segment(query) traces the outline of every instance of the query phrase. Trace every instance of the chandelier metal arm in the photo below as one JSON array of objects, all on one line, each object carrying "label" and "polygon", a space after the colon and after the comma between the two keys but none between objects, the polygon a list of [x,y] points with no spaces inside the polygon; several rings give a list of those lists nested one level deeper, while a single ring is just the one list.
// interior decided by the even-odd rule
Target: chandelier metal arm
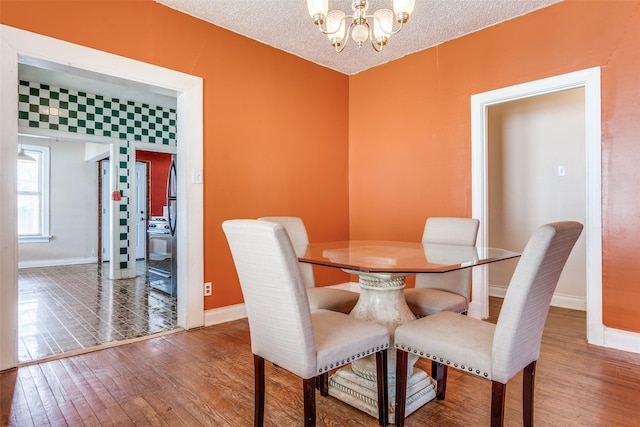
[{"label": "chandelier metal arm", "polygon": [[[326,20],[315,21],[317,27],[321,32],[322,33],[326,35],[331,35],[335,34],[339,32],[340,26],[338,26],[338,27],[335,31],[331,32],[326,29],[327,25],[327,24]],[[341,20],[341,22],[343,21],[347,21],[347,19],[351,19],[352,21],[348,28],[350,29],[354,24],[355,20],[354,16],[349,15],[345,15]],[[349,30],[345,31],[348,35],[349,31]],[[325,28],[321,27],[324,23]]]},{"label": "chandelier metal arm", "polygon": [[[315,22],[317,27],[322,34],[329,35],[335,34],[339,31],[340,25],[335,31],[331,32],[326,29],[326,20],[319,20]],[[390,36],[399,33],[402,29],[404,25],[403,21],[396,21],[399,25],[397,29],[390,32],[388,32],[382,27],[380,28],[383,33]],[[340,21],[347,21],[349,18],[352,21],[349,26],[346,32],[347,35],[351,32],[348,30],[358,23],[356,19],[353,15],[345,15]],[[378,20],[378,18],[374,16],[367,16],[362,25],[366,25],[371,30],[372,26],[369,22],[369,17],[373,20]],[[325,28],[323,28],[323,23],[324,25]]]}]

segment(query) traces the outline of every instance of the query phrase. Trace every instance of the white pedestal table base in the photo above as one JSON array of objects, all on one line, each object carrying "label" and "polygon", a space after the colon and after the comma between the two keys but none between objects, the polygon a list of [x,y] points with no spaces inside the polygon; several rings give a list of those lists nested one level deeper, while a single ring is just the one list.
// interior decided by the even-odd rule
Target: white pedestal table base
[{"label": "white pedestal table base", "polygon": [[[350,314],[358,318],[376,322],[388,328],[391,335],[390,346],[388,352],[389,424],[395,423],[395,373],[396,353],[393,336],[396,327],[415,318],[406,303],[404,295],[405,276],[388,273],[365,273],[345,270],[350,273],[359,275],[360,295],[358,302]],[[375,356],[369,356],[353,362],[352,364],[339,370],[329,378],[329,394],[334,397],[374,417],[378,418]],[[418,357],[410,355],[408,365],[409,372],[406,407],[407,416],[436,397],[436,382],[422,370],[413,367]]]}]

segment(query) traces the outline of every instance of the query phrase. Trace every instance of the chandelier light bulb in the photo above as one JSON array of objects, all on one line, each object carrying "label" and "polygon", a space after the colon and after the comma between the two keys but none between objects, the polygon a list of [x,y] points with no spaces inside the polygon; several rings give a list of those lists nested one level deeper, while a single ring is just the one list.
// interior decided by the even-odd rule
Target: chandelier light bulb
[{"label": "chandelier light bulb", "polygon": [[321,25],[324,21],[328,11],[328,0],[307,0],[308,12],[311,17],[317,25]]},{"label": "chandelier light bulb", "polygon": [[401,23],[405,23],[413,12],[415,4],[415,0],[393,0],[393,7],[397,22]]},{"label": "chandelier light bulb", "polygon": [[345,25],[344,26],[345,19],[345,15],[343,11],[339,10],[332,10],[327,16],[327,36],[329,36],[329,40],[335,38],[344,39]]},{"label": "chandelier light bulb", "polygon": [[313,18],[315,14],[321,14],[326,16],[328,9],[328,0],[307,0],[308,11],[310,16]]},{"label": "chandelier light bulb", "polygon": [[379,45],[383,46],[387,43],[389,38],[392,33],[393,27],[393,21],[394,15],[392,11],[388,9],[381,9],[376,11],[374,15],[374,26],[373,31],[375,40]]}]

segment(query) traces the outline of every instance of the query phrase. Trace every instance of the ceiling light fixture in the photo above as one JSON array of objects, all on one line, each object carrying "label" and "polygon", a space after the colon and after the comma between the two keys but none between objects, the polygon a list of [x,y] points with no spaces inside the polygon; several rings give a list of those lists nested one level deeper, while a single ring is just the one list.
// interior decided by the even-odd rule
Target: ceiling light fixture
[{"label": "ceiling light fixture", "polygon": [[[327,35],[336,52],[342,52],[347,44],[350,35],[359,48],[369,39],[375,51],[380,52],[388,42],[390,37],[400,31],[408,20],[414,8],[415,0],[393,0],[393,11],[386,9],[379,9],[371,15],[367,14],[369,0],[352,0],[353,15],[347,15],[343,12],[338,10],[328,10],[328,0],[307,0],[308,11],[314,22],[321,32]],[[399,26],[394,30],[394,17]]]},{"label": "ceiling light fixture", "polygon": [[23,163],[31,163],[36,162],[36,159],[26,154],[21,144],[17,154],[17,158],[18,162]]}]

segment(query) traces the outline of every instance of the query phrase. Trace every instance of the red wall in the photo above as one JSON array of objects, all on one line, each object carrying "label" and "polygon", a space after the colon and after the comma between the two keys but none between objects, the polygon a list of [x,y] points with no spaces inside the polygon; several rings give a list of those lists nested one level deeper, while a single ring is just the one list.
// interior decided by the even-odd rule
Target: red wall
[{"label": "red wall", "polygon": [[149,216],[163,216],[163,208],[166,204],[166,185],[168,173],[171,162],[171,154],[136,150],[136,161],[149,161],[149,166],[150,186],[149,191],[151,210]]},{"label": "red wall", "polygon": [[[603,315],[606,326],[640,333],[640,317],[638,313],[640,265],[636,260],[640,249],[640,182],[637,178],[640,146],[640,1],[566,1],[350,77],[349,117],[350,231],[352,238],[414,239],[421,235],[426,217],[436,215],[471,215],[471,155],[470,96],[478,93],[592,67],[602,67],[602,115]],[[378,103],[389,106],[380,117],[376,109]]]}]

